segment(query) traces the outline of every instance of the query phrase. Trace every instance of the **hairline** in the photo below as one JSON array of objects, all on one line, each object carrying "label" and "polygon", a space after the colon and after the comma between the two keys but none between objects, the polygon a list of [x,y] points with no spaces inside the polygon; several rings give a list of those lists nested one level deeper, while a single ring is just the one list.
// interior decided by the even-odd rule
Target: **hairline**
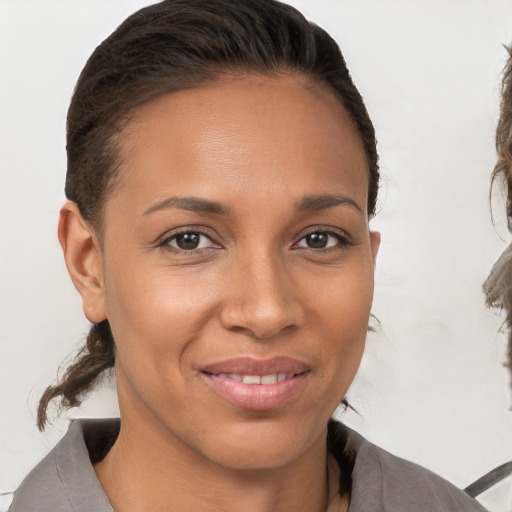
[{"label": "hairline", "polygon": [[[208,68],[201,78],[182,86],[174,87],[170,85],[166,88],[162,79],[160,87],[156,86],[142,101],[134,101],[124,112],[120,112],[117,117],[102,123],[102,127],[109,126],[110,136],[105,142],[105,147],[109,148],[109,152],[112,159],[100,203],[97,216],[90,220],[102,248],[103,247],[104,225],[104,216],[106,203],[115,189],[121,182],[123,170],[123,162],[129,154],[129,149],[122,143],[126,136],[126,131],[133,120],[132,114],[141,107],[163,96],[187,90],[191,90],[244,80],[251,78],[265,77],[278,80],[282,78],[295,79],[300,86],[318,98],[327,95],[334,99],[348,115],[349,119],[353,126],[361,143],[363,153],[367,159],[363,138],[358,127],[337,91],[322,76],[314,76],[311,72],[286,65],[279,67],[258,69],[258,66],[247,67],[221,66]],[[370,166],[367,160],[366,173],[369,188],[371,177]],[[367,216],[372,217],[367,204]]]}]

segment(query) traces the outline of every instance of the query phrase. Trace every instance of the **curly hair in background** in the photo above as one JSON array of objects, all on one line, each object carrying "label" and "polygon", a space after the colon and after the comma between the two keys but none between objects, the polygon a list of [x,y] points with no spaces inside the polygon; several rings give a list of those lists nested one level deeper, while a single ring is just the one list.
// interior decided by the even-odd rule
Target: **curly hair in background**
[{"label": "curly hair in background", "polygon": [[[512,233],[512,48],[507,48],[509,57],[503,73],[501,104],[499,121],[496,132],[496,146],[498,157],[492,176],[492,185],[498,180],[503,183],[507,196],[507,209],[508,229]],[[486,304],[491,307],[498,307],[505,311],[506,315],[505,322],[508,328],[508,345],[505,365],[512,376],[512,242],[503,252],[493,267],[483,286],[486,297]]]}]

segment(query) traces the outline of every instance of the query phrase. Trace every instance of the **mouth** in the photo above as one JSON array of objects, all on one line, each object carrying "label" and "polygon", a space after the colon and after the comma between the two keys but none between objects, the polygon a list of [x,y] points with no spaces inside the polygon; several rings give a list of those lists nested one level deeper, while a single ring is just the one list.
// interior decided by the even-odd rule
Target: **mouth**
[{"label": "mouth", "polygon": [[269,410],[281,407],[298,397],[306,382],[310,371],[309,366],[297,360],[284,357],[280,357],[262,360],[248,357],[243,357],[217,362],[206,366],[200,371],[200,375],[214,393],[235,407],[247,410]]},{"label": "mouth", "polygon": [[227,374],[223,373],[215,374],[209,374],[218,378],[222,378],[231,379],[237,382],[249,385],[265,385],[274,384],[278,382],[282,382],[286,380],[289,380],[300,374],[290,373],[284,373],[280,372],[261,376],[257,375],[233,374]]}]

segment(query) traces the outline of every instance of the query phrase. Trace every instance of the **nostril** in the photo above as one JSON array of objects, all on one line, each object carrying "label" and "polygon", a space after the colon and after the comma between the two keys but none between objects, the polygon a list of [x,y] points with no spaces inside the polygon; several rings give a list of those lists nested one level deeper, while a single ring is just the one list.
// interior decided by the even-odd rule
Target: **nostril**
[{"label": "nostril", "polygon": [[265,314],[261,312],[252,312],[241,308],[235,311],[225,308],[221,313],[221,322],[224,327],[233,332],[243,333],[254,338],[261,339],[267,339],[272,338],[284,332],[299,326],[298,315],[294,314],[292,310],[285,309]]}]

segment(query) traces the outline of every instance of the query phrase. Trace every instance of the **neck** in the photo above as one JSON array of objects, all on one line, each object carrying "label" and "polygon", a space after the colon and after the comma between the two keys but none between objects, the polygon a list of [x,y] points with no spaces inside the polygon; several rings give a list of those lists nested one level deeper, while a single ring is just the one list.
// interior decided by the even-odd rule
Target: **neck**
[{"label": "neck", "polygon": [[187,512],[213,509],[224,512],[281,512],[293,510],[307,510],[313,512],[325,512],[328,500],[328,487],[326,466],[327,458],[325,437],[319,439],[307,451],[285,466],[266,469],[234,469],[221,466],[207,459],[171,436],[170,432],[127,421],[123,418],[118,439],[105,458],[95,466],[96,473],[115,511],[120,512],[135,510],[142,512],[176,510]]}]

